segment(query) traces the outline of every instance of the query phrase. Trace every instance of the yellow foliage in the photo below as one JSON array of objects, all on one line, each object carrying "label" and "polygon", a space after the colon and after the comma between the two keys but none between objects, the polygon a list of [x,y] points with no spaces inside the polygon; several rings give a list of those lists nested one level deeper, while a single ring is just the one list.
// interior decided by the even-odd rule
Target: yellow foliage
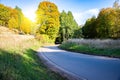
[{"label": "yellow foliage", "polygon": [[14,28],[18,28],[18,21],[14,18],[12,17],[8,22],[8,26],[10,29]]},{"label": "yellow foliage", "polygon": [[30,20],[25,17],[24,18],[22,22],[21,21],[21,26],[20,27],[23,32],[27,34],[29,34],[31,31],[31,24]]},{"label": "yellow foliage", "polygon": [[39,26],[39,32],[40,34],[44,34],[48,35],[50,39],[54,41],[57,36],[59,29],[60,24],[59,19],[60,14],[56,5],[55,4],[48,1],[44,1],[40,3],[36,12],[37,16],[37,23]]}]

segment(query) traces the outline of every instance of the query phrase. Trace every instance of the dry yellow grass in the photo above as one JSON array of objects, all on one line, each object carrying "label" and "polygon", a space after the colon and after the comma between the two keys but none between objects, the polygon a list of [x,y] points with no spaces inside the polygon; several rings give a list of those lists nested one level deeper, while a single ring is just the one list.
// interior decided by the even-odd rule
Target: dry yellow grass
[{"label": "dry yellow grass", "polygon": [[103,40],[97,39],[69,39],[68,42],[72,42],[80,45],[86,45],[91,47],[100,48],[120,48],[120,40],[119,39],[117,40],[107,39]]},{"label": "dry yellow grass", "polygon": [[[53,72],[46,68],[38,57],[36,53],[36,49],[37,49],[41,46],[40,42],[33,38],[35,37],[28,35],[19,35],[9,32],[11,31],[5,32],[5,29],[3,34],[2,32],[0,35],[0,80],[34,80],[32,79],[41,80],[67,80],[65,79],[64,79],[59,75]],[[7,33],[12,33],[10,34]]]},{"label": "dry yellow grass", "polygon": [[[0,49],[5,49],[3,50],[10,49],[15,49],[13,50],[17,49],[17,48],[22,50],[24,48],[28,48],[31,44],[31,40],[34,40],[33,37],[29,36],[27,36],[21,35],[23,36],[17,35],[0,35]],[[33,41],[33,42],[34,42],[35,41]],[[32,44],[33,44],[33,43],[32,42]]]},{"label": "dry yellow grass", "polygon": [[[16,34],[12,31],[5,27],[0,27],[1,34],[0,35],[0,49],[5,49],[3,50],[7,49],[11,49],[16,48],[22,49],[26,47],[29,47],[31,43],[29,43],[31,39],[32,41],[34,38],[34,36],[28,35],[20,35]],[[23,45],[23,43],[24,43],[24,44]]]}]

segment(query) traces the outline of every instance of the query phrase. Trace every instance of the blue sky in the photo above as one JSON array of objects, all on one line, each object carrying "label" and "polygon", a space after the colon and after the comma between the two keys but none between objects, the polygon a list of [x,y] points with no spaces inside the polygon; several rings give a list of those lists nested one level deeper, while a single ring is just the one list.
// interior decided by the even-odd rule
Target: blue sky
[{"label": "blue sky", "polygon": [[[57,5],[60,12],[63,10],[67,11],[65,12],[70,11],[72,11],[73,14],[75,19],[79,25],[84,24],[87,19],[95,15],[96,17],[98,14],[100,9],[108,7],[112,7],[115,0],[48,0],[56,4]],[[45,1],[43,0],[0,0],[0,3],[5,4],[3,5],[9,6],[13,8],[17,5],[19,7],[20,7],[25,15],[32,20],[36,19],[35,18],[35,11],[36,11],[38,6],[41,1]]]}]

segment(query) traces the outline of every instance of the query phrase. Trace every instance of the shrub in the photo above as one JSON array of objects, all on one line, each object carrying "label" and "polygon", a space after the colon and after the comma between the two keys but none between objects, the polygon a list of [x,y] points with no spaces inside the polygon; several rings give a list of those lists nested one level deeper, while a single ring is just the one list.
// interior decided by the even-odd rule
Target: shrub
[{"label": "shrub", "polygon": [[42,43],[49,43],[50,41],[49,37],[47,36],[49,35],[41,34],[37,34],[36,37],[36,39],[40,41]]}]

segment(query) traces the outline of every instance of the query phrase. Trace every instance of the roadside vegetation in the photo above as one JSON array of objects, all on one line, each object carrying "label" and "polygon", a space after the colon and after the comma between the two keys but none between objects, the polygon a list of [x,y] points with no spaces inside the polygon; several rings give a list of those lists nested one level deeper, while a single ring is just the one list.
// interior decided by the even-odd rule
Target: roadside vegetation
[{"label": "roadside vegetation", "polygon": [[[120,59],[120,23],[119,25],[120,21],[120,9],[119,0],[116,0],[113,5],[113,7],[105,8],[101,9],[97,17],[96,16],[92,16],[94,17],[88,19],[84,25],[80,28],[74,31],[74,35],[75,33],[76,37],[70,37],[71,36],[67,34],[65,35],[68,35],[69,37],[64,40],[63,40],[64,42],[59,46],[62,50],[63,49],[71,51],[79,52],[89,54],[98,55],[114,57],[119,57]],[[71,28],[67,28],[66,32],[68,32],[70,29]],[[76,39],[72,39],[73,38],[78,38]],[[71,39],[72,40],[69,40],[67,39]],[[79,38],[84,38],[82,39]],[[65,32],[64,30],[63,32]]]},{"label": "roadside vegetation", "polygon": [[73,39],[69,40],[65,42],[62,43],[59,47],[59,48],[70,51],[77,52],[85,54],[95,55],[104,56],[115,57],[120,58],[120,40],[116,40],[108,39],[104,40],[96,39]]},{"label": "roadside vegetation", "polygon": [[[58,9],[57,5],[49,1],[43,1],[39,3],[38,8],[36,11],[36,22],[34,23],[29,20],[23,13],[20,7],[16,6],[15,8],[12,8],[2,4],[0,4],[0,28],[2,28],[0,31],[0,80],[64,80],[64,78],[57,74],[51,71],[44,66],[42,62],[37,56],[36,51],[42,44],[49,43],[62,43],[59,47],[62,49],[78,52],[86,53],[88,54],[101,55],[113,57],[120,57],[120,40],[117,40],[118,39],[120,38],[120,9],[119,0],[116,0],[113,6],[114,7],[101,9],[98,15],[98,17],[93,17],[87,20],[85,24],[82,26],[77,24],[71,11],[66,12],[64,10],[60,13]],[[73,38],[78,38],[78,40],[73,40],[72,37]],[[86,38],[82,40],[79,40],[81,38]],[[107,39],[105,40],[100,40],[101,39]],[[5,29],[5,28],[9,28],[10,29]],[[94,40],[97,38],[98,40]],[[116,40],[112,40],[112,39],[116,39]]]},{"label": "roadside vegetation", "polygon": [[[35,39],[34,39],[33,35],[32,37],[28,35],[20,35],[14,34],[9,31],[10,32],[7,32],[3,34],[1,32],[0,37],[0,80],[66,80],[58,74],[54,72],[53,72],[46,67],[42,62],[37,55],[37,54],[36,50],[41,46],[42,46],[40,42]],[[5,27],[4,30],[5,32]],[[7,28],[6,30],[8,30]],[[10,34],[7,34],[8,33]]]},{"label": "roadside vegetation", "polygon": [[[37,54],[36,50],[41,46],[46,43],[54,43],[56,37],[58,33],[60,24],[59,19],[59,12],[56,5],[55,4],[48,1],[42,1],[44,2],[40,2],[38,9],[36,12],[37,18],[36,23],[31,22],[23,13],[21,9],[17,6],[14,8],[9,7],[3,4],[0,4],[0,80],[65,80],[67,79],[60,76],[60,75],[50,70],[45,66],[44,66],[42,62],[37,55]],[[43,13],[40,12],[42,11]],[[38,16],[41,15],[43,16]],[[38,25],[41,24],[43,25]],[[48,8],[49,6],[49,10]]]}]

